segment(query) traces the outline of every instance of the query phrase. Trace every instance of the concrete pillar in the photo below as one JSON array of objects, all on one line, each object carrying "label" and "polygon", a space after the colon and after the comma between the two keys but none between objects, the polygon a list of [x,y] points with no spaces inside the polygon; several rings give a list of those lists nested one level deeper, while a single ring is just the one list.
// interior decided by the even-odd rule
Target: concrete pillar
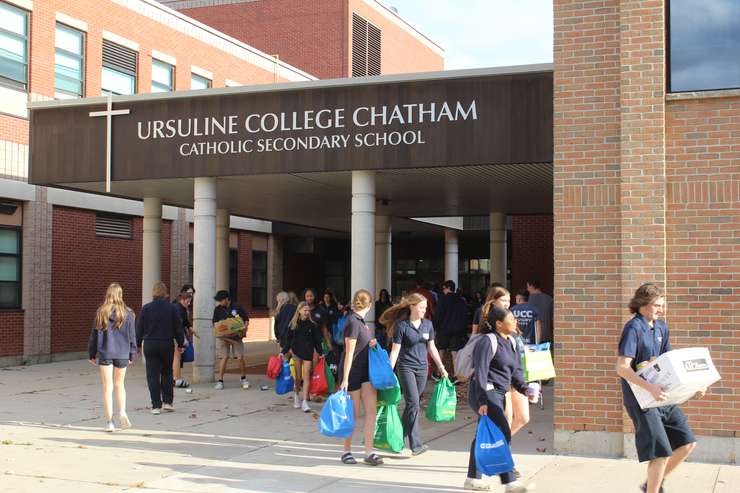
[{"label": "concrete pillar", "polygon": [[169,282],[169,286],[173,297],[185,283],[190,282],[188,269],[189,259],[189,223],[187,222],[185,209],[177,208],[177,218],[172,222],[171,235],[171,249],[170,264],[171,276]]},{"label": "concrete pillar", "polygon": [[[352,171],[351,231],[351,297],[358,289],[366,289],[375,296],[375,254],[374,250],[375,218],[375,173],[371,171]],[[370,325],[374,320],[374,310],[370,311],[365,319]]]},{"label": "concrete pillar", "polygon": [[214,378],[215,343],[211,321],[215,303],[213,299],[216,289],[216,178],[194,178],[194,285],[196,292],[194,299],[193,316],[193,325],[201,338],[195,340],[196,358],[193,374],[193,379],[195,383],[212,382]]},{"label": "concrete pillar", "polygon": [[[230,217],[227,209],[217,209],[216,216],[216,290],[229,290],[229,247]],[[235,293],[231,293],[232,299]]]},{"label": "concrete pillar", "polygon": [[[384,215],[376,215],[375,220],[375,288],[378,292],[384,288],[391,292],[392,272],[392,234],[391,217]],[[377,293],[374,294],[377,300]]]},{"label": "concrete pillar", "polygon": [[161,239],[162,217],[162,206],[161,199],[154,197],[146,197],[144,201],[143,234],[142,257],[142,305],[152,301],[152,290],[154,283],[161,281]]},{"label": "concrete pillar", "polygon": [[455,285],[459,287],[458,271],[459,273],[459,254],[458,231],[453,229],[445,229],[444,242],[444,261],[445,281],[450,280],[454,281]]},{"label": "concrete pillar", "polygon": [[491,212],[489,221],[490,227],[490,261],[491,265],[490,278],[490,283],[497,282],[506,285],[507,258],[506,243],[506,215],[503,213]]}]

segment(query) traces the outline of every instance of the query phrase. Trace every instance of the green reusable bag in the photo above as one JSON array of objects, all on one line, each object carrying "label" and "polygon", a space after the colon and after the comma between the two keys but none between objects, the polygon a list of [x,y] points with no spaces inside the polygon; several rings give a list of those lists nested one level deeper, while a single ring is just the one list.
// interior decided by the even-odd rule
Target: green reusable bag
[{"label": "green reusable bag", "polygon": [[388,389],[377,390],[377,403],[376,405],[378,408],[382,406],[396,405],[400,402],[401,396],[401,392],[400,385],[398,381],[398,378],[394,375],[396,382],[395,386]]},{"label": "green reusable bag", "polygon": [[373,446],[378,449],[399,453],[403,450],[404,446],[403,428],[398,410],[397,405],[388,405],[378,408]]},{"label": "green reusable bag", "polygon": [[457,398],[455,388],[450,379],[446,377],[436,383],[432,396],[426,408],[425,416],[428,420],[434,422],[447,422],[454,421],[456,412]]},{"label": "green reusable bag", "polygon": [[325,362],[324,368],[325,370],[325,375],[328,387],[328,396],[335,392],[336,383],[335,379],[328,363]]},{"label": "green reusable bag", "polygon": [[556,376],[551,354],[549,350],[544,351],[525,351],[522,356],[522,367],[524,376],[524,380],[528,382],[542,380],[549,380]]}]

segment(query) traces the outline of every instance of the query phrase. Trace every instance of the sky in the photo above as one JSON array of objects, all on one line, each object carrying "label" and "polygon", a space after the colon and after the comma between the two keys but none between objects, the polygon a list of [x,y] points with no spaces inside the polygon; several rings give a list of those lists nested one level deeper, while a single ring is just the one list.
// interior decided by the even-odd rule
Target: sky
[{"label": "sky", "polygon": [[445,69],[455,69],[515,65],[552,62],[553,17],[551,0],[381,0],[385,5],[397,8],[400,16],[445,49]]}]

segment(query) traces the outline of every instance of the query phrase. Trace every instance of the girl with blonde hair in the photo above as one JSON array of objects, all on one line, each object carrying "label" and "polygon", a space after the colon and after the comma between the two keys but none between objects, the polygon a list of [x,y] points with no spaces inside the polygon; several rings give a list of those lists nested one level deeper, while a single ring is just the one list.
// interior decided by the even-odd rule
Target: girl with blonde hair
[{"label": "girl with blonde hair", "polygon": [[103,406],[106,422],[105,431],[110,432],[116,431],[113,419],[113,397],[114,393],[119,413],[120,427],[123,429],[130,428],[131,424],[126,412],[126,394],[124,383],[127,366],[132,363],[137,353],[135,323],[135,317],[133,311],[124,304],[122,287],[117,283],[113,283],[108,286],[103,304],[97,310],[93,327],[89,338],[88,351],[90,363],[98,366],[102,387]]},{"label": "girl with blonde hair", "polygon": [[431,320],[424,318],[428,302],[425,297],[417,293],[412,293],[396,304],[385,310],[379,321],[387,327],[387,337],[392,343],[390,358],[391,366],[395,368],[404,395],[405,407],[402,419],[404,438],[407,438],[412,455],[420,455],[429,449],[421,440],[419,421],[420,407],[420,398],[426,388],[428,369],[428,354],[430,354],[443,378],[448,376],[434,341],[435,333]]},{"label": "girl with blonde hair", "polygon": [[289,324],[289,329],[285,338],[285,343],[282,348],[281,357],[286,358],[290,352],[293,356],[295,367],[295,383],[294,408],[300,408],[305,412],[310,412],[311,410],[308,404],[312,364],[314,351],[320,355],[323,353],[321,345],[322,338],[321,331],[317,323],[312,319],[310,307],[306,302],[300,302]]},{"label": "girl with blonde hair", "polygon": [[[373,331],[369,328],[364,319],[372,308],[373,298],[369,291],[361,289],[354,294],[351,304],[351,311],[347,318],[344,330],[344,357],[340,363],[339,374],[341,378],[340,390],[348,391],[352,399],[354,407],[354,415],[357,421],[359,414],[360,404],[364,411],[363,433],[364,437],[364,446],[366,455],[364,462],[370,465],[375,466],[383,464],[383,460],[373,451],[373,442],[376,420],[376,391],[370,382],[368,353],[377,343]],[[341,458],[343,464],[356,464],[357,462],[351,453],[352,435],[344,440],[344,452]]]}]

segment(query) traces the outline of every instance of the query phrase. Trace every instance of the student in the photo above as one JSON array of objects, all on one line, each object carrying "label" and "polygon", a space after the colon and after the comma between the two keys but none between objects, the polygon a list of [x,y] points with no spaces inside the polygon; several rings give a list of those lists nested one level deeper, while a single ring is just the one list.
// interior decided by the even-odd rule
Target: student
[{"label": "student", "polygon": [[[646,283],[638,288],[629,304],[629,310],[634,316],[624,326],[619,343],[616,371],[621,378],[621,383],[624,405],[635,427],[635,441],[639,462],[648,462],[647,481],[641,485],[642,492],[651,493],[663,493],[662,483],[665,477],[669,474],[689,456],[696,446],[696,441],[685,416],[679,406],[669,405],[641,410],[629,383],[645,388],[658,401],[666,400],[666,395],[660,386],[651,384],[637,375],[636,371],[651,360],[671,350],[667,324],[660,319],[664,308],[664,293],[656,284]],[[702,397],[705,391],[700,391],[697,396]]]},{"label": "student", "polygon": [[216,356],[218,360],[218,371],[215,389],[220,390],[224,388],[224,377],[228,361],[229,355],[238,360],[241,372],[240,384],[243,389],[249,389],[250,385],[246,375],[245,349],[243,339],[246,335],[249,323],[249,318],[247,312],[240,306],[231,302],[229,291],[223,290],[219,290],[214,298],[217,303],[214,309],[212,321],[214,325],[224,320],[238,316],[243,320],[245,327],[241,333],[230,336],[216,338]]},{"label": "student", "polygon": [[338,304],[336,299],[333,293],[330,289],[325,289],[322,300],[322,304],[327,316],[327,327],[331,328],[336,321],[338,317]]},{"label": "student", "polygon": [[378,342],[382,347],[386,348],[391,341],[386,339],[387,332],[387,328],[381,321],[383,313],[392,306],[390,295],[387,289],[383,288],[379,292],[378,298],[375,303],[375,317],[376,321],[375,328],[375,335]]},{"label": "student", "polygon": [[282,291],[276,294],[276,305],[273,313],[274,319],[274,335],[281,347],[285,347],[285,338],[288,333],[290,321],[295,313],[297,304],[290,303],[290,297],[288,293],[284,291]]},{"label": "student", "polygon": [[[316,296],[316,292],[311,288],[306,288],[303,293],[303,300],[310,308],[312,318],[320,328],[323,338],[327,345],[327,349],[331,350],[333,346],[329,332],[328,319],[328,314],[326,310],[322,305],[317,303]],[[318,354],[314,354],[314,360],[315,364],[318,360]]]},{"label": "student", "polygon": [[[192,294],[187,291],[180,293],[174,303],[182,322],[186,340],[186,345],[192,345],[194,333],[192,326],[192,322],[189,313],[189,309],[192,298]],[[179,351],[175,350],[173,361],[173,376],[175,380],[174,386],[177,388],[188,388],[190,384],[188,381],[182,378],[182,370],[183,366],[182,355]]]},{"label": "student", "polygon": [[[492,355],[492,344],[489,336],[482,336],[477,339],[473,352],[474,375],[470,382],[469,397],[471,408],[481,416],[487,415],[502,432],[510,444],[511,438],[509,424],[504,413],[506,391],[513,387],[517,392],[526,395],[528,386],[524,381],[521,369],[520,358],[510,338],[516,331],[516,320],[510,311],[499,306],[490,306],[481,327],[481,334],[492,334],[497,340],[497,351]],[[468,490],[490,490],[491,486],[483,481],[476,465],[475,454],[475,437],[471,445],[467,477],[463,487]],[[507,493],[525,493],[530,489],[517,480],[513,470],[499,475]]]},{"label": "student", "polygon": [[537,344],[541,341],[542,327],[542,321],[540,320],[539,313],[534,305],[528,302],[529,298],[529,293],[525,288],[517,292],[516,299],[516,305],[512,308],[512,312],[517,319],[519,330],[525,344]]},{"label": "student", "polygon": [[[167,286],[161,282],[155,282],[152,291],[153,301],[143,306],[138,319],[136,328],[137,340],[137,347],[144,345],[144,351],[147,381],[152,405],[152,414],[160,414],[163,409],[170,412],[174,411],[173,400],[173,388],[174,384],[172,368],[175,349],[181,353],[184,349],[184,336],[183,323],[175,306],[167,300]],[[176,341],[176,347],[172,341]]]},{"label": "student", "polygon": [[132,427],[126,412],[126,393],[124,383],[127,366],[133,362],[137,352],[136,346],[135,317],[133,311],[125,305],[121,286],[117,283],[111,283],[107,289],[103,304],[97,310],[94,323],[89,339],[88,350],[90,364],[98,365],[102,388],[103,405],[106,422],[105,431],[110,432],[116,431],[113,419],[113,394],[115,394],[121,430]]},{"label": "student", "polygon": [[393,342],[390,356],[391,364],[396,370],[404,396],[405,406],[402,420],[404,435],[407,439],[413,456],[423,454],[429,447],[421,442],[419,421],[420,407],[420,398],[426,388],[428,369],[428,354],[430,354],[443,378],[449,376],[435,345],[435,332],[431,321],[423,318],[427,308],[427,299],[414,292],[399,303],[387,309],[381,318],[381,322],[388,327],[388,339]]},{"label": "student", "polygon": [[451,371],[455,374],[454,362],[457,352],[467,343],[467,319],[466,314],[467,308],[464,300],[455,290],[455,283],[451,279],[442,284],[443,296],[439,299],[435,315],[436,337],[436,344],[440,352],[443,361],[446,361],[446,355],[451,354]]},{"label": "student", "polygon": [[[345,326],[345,348],[344,357],[340,365],[339,373],[342,377],[339,389],[349,392],[353,402],[355,420],[359,420],[360,404],[364,410],[364,420],[363,425],[365,456],[364,462],[369,465],[375,466],[383,464],[383,459],[373,452],[373,443],[376,420],[376,389],[370,384],[368,355],[369,349],[375,346],[377,342],[373,336],[373,332],[366,324],[364,318],[371,309],[373,300],[371,292],[360,289],[354,295],[351,303],[352,309]],[[358,463],[351,453],[352,435],[344,440],[344,452],[340,460],[345,464],[354,464]]]},{"label": "student", "polygon": [[552,342],[553,338],[553,298],[541,290],[541,286],[539,280],[535,279],[531,279],[526,282],[526,286],[529,293],[529,303],[535,306],[540,316],[542,322],[542,326],[540,342]]},{"label": "student", "polygon": [[322,337],[318,324],[311,318],[309,306],[304,302],[300,302],[289,324],[289,329],[285,339],[285,344],[282,348],[281,355],[284,359],[289,357],[288,353],[292,354],[295,367],[295,380],[294,407],[302,409],[306,413],[311,411],[308,401],[311,378],[311,371],[314,352],[320,355],[323,353],[321,345]]},{"label": "student", "polygon": [[424,318],[432,319],[434,315],[436,307],[436,297],[433,292],[426,288],[425,284],[423,279],[417,279],[414,288],[406,294],[410,294],[417,293],[421,295],[426,299],[428,304],[426,313]]},{"label": "student", "polygon": [[481,319],[485,320],[485,317],[481,317],[482,308],[485,303],[486,302],[493,298],[496,293],[499,293],[499,288],[506,290],[505,286],[502,284],[497,282],[493,282],[489,287],[486,292],[486,296],[480,306],[476,308],[472,320],[472,334],[476,334],[479,333],[479,328]]}]

